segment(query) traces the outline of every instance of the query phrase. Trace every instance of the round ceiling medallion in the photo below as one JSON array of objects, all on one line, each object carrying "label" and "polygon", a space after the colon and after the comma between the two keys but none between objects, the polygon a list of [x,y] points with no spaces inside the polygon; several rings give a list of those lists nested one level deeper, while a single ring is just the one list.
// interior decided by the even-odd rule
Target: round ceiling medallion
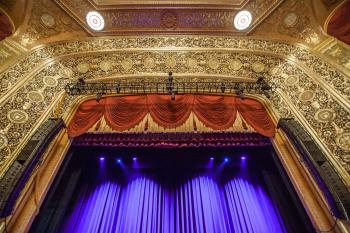
[{"label": "round ceiling medallion", "polygon": [[144,61],[144,67],[148,69],[151,69],[155,67],[155,60],[153,58],[149,57],[147,57]]},{"label": "round ceiling medallion", "polygon": [[41,19],[41,23],[46,27],[49,28],[53,28],[55,25],[55,18],[51,15],[46,13],[42,15],[40,19]]},{"label": "round ceiling medallion", "polygon": [[109,71],[111,69],[112,65],[112,63],[110,61],[106,60],[105,61],[101,61],[99,65],[100,69],[105,72]]},{"label": "round ceiling medallion", "polygon": [[313,100],[315,96],[315,92],[310,90],[309,90],[302,92],[299,96],[300,101],[306,102],[311,101]]},{"label": "round ceiling medallion", "polygon": [[210,60],[209,58],[208,65],[211,69],[215,69],[219,68],[220,64],[220,61],[219,60],[215,58],[211,58]]},{"label": "round ceiling medallion", "polygon": [[121,63],[121,67],[122,66],[124,70],[128,70],[132,68],[133,66],[133,61],[131,59],[127,58],[128,59],[124,59]]},{"label": "round ceiling medallion", "polygon": [[63,78],[71,78],[73,74],[73,72],[70,68],[64,67],[65,68],[61,68],[59,71],[59,75]]},{"label": "round ceiling medallion", "polygon": [[8,112],[7,117],[11,122],[16,123],[25,123],[28,119],[29,118],[27,113],[21,110],[12,110]]},{"label": "round ceiling medallion", "polygon": [[237,30],[243,30],[247,29],[250,25],[252,21],[252,16],[250,12],[246,10],[244,10],[237,13],[234,19],[234,25]]},{"label": "round ceiling medallion", "polygon": [[7,135],[5,135],[1,133],[0,134],[0,149],[1,149],[5,148],[8,144],[8,140],[6,136]]},{"label": "round ceiling medallion", "polygon": [[92,11],[88,13],[86,17],[86,20],[90,28],[96,31],[102,31],[105,25],[104,19],[101,14],[95,11]]},{"label": "round ceiling medallion", "polygon": [[30,100],[34,102],[42,102],[44,99],[44,97],[40,92],[36,91],[29,91],[27,95]]},{"label": "round ceiling medallion", "polygon": [[241,61],[237,59],[232,59],[234,60],[230,60],[229,63],[229,68],[232,70],[236,71],[240,70],[243,65]]},{"label": "round ceiling medallion", "polygon": [[86,73],[88,72],[90,68],[90,64],[86,63],[81,63],[77,65],[77,69],[79,73]]},{"label": "round ceiling medallion", "polygon": [[330,109],[321,109],[317,111],[315,115],[315,119],[320,122],[324,123],[332,121],[336,118],[336,112],[335,114],[334,110]]},{"label": "round ceiling medallion", "polygon": [[285,82],[287,86],[291,86],[296,85],[299,81],[299,80],[298,76],[292,75],[290,76],[288,76],[285,80]]},{"label": "round ceiling medallion", "polygon": [[167,11],[162,14],[161,19],[162,26],[166,29],[170,30],[171,29],[175,29],[177,25],[177,16],[175,12],[169,11]]},{"label": "round ceiling medallion", "polygon": [[340,135],[336,138],[336,144],[341,148],[346,151],[350,151],[350,133],[344,133]]},{"label": "round ceiling medallion", "polygon": [[187,67],[191,69],[195,68],[196,66],[197,68],[197,60],[194,58],[188,58],[187,63]]},{"label": "round ceiling medallion", "polygon": [[53,77],[49,76],[45,76],[43,79],[44,84],[49,87],[56,87],[58,85],[58,81]]},{"label": "round ceiling medallion", "polygon": [[285,27],[292,27],[296,25],[298,19],[298,15],[293,12],[290,12],[286,14],[283,19],[283,23]]},{"label": "round ceiling medallion", "polygon": [[271,76],[272,76],[276,77],[281,75],[283,71],[279,66],[274,66],[276,67],[271,68],[269,72]]},{"label": "round ceiling medallion", "polygon": [[173,68],[175,67],[177,63],[175,58],[174,56],[170,56],[166,58],[165,63],[166,67],[169,68]]},{"label": "round ceiling medallion", "polygon": [[259,62],[254,62],[252,65],[253,71],[257,73],[260,73],[264,71],[265,69],[265,65],[261,62],[257,61]]}]

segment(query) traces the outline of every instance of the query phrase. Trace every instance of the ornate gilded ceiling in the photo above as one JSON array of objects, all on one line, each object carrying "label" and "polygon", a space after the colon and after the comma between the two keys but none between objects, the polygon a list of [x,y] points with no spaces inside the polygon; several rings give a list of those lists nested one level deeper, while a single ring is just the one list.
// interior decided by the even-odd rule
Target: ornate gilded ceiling
[{"label": "ornate gilded ceiling", "polygon": [[[323,25],[327,17],[341,0],[331,4],[321,3],[317,0],[307,0],[303,1],[291,0],[276,0],[272,1],[260,0],[247,1],[243,0],[229,1],[225,0],[213,1],[204,0],[186,1],[172,1],[175,5],[165,4],[169,1],[130,1],[125,5],[123,1],[105,0],[74,0],[12,0],[11,3],[6,1],[0,1],[0,9],[4,4],[8,4],[8,12],[19,12],[10,16],[17,17],[15,23],[17,31],[12,38],[23,46],[29,47],[50,42],[89,36],[88,34],[97,36],[104,35],[142,34],[147,33],[152,34],[205,34],[216,35],[229,34],[238,36],[247,35],[284,40],[300,43],[313,47],[327,39],[327,35],[323,30]],[[247,30],[237,31],[233,25],[234,16],[241,9],[250,10],[253,17],[252,25]],[[106,25],[104,30],[100,32],[94,31],[87,26],[86,19],[86,13],[93,10],[97,10],[104,16]],[[16,5],[24,5],[23,1],[28,3],[25,4],[26,13],[21,14],[21,9]],[[26,16],[21,20],[20,16]],[[17,21],[22,23],[18,25]]]},{"label": "ornate gilded ceiling", "polygon": [[248,2],[250,0],[219,0],[215,1],[209,0],[174,0],[176,1],[168,0],[156,0],[158,1],[150,0],[91,0],[90,2],[97,7],[103,7],[103,6],[111,8],[124,8],[134,6],[138,8],[149,7],[155,8],[163,7],[176,6],[180,7],[193,6],[200,6],[233,7],[239,7]]},{"label": "ornate gilded ceiling", "polygon": [[[55,0],[60,6],[91,34],[95,36],[108,35],[112,35],[138,32],[143,33],[147,33],[167,31],[186,33],[238,33],[245,35],[251,31],[265,19],[284,0],[273,0],[267,1],[263,0],[247,1],[242,1],[238,0],[234,1],[221,0],[213,2],[205,0],[183,1],[132,1],[127,5],[122,5],[127,1],[99,1],[97,5],[92,4],[89,0]],[[241,31],[236,30],[233,24],[235,15],[243,8],[251,12],[253,16],[252,24],[247,30]],[[94,31],[86,24],[86,15],[92,10],[97,10],[104,17],[105,26],[102,31]],[[106,3],[111,5],[101,7],[101,5]]]}]

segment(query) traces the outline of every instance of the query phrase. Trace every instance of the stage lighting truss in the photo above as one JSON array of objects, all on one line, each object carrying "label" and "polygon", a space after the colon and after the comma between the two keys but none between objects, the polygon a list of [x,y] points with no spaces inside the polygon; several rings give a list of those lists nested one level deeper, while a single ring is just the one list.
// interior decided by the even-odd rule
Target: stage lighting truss
[{"label": "stage lighting truss", "polygon": [[96,95],[96,99],[99,101],[103,95],[118,94],[128,94],[126,95],[135,94],[169,94],[172,100],[175,100],[177,94],[234,94],[243,99],[246,94],[263,94],[269,99],[276,88],[269,84],[262,76],[258,78],[256,82],[235,82],[231,81],[215,82],[204,82],[198,81],[199,82],[176,81],[170,72],[168,78],[161,82],[149,82],[141,81],[137,82],[133,81],[132,82],[126,81],[104,82],[86,82],[80,77],[77,82],[67,84],[65,87],[67,94],[75,96],[80,95],[89,95],[93,94]]}]

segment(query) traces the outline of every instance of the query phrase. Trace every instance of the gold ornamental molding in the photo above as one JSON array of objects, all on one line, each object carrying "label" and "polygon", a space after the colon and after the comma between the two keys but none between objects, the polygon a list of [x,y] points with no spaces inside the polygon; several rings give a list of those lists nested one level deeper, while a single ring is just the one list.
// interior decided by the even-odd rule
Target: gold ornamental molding
[{"label": "gold ornamental molding", "polygon": [[[225,0],[212,1],[206,0],[194,0],[188,1],[184,0],[170,1],[145,1],[133,0],[129,1],[107,0],[78,0],[74,1],[68,0],[55,0],[55,2],[71,16],[81,26],[92,35],[97,36],[143,33],[160,33],[164,34],[171,33],[178,33],[199,34],[203,33],[222,34],[232,34],[247,35],[280,5],[285,0],[272,0],[268,1],[262,0],[253,1],[241,0],[235,0],[231,1]],[[241,31],[234,28],[234,19],[237,13],[242,9],[250,11],[252,15],[252,22],[249,28]],[[99,31],[94,30],[89,27],[86,19],[87,14],[92,11],[98,11],[103,18],[104,26],[103,30]],[[94,18],[97,23],[102,23],[102,18]]]},{"label": "gold ornamental molding", "polygon": [[[348,90],[349,78],[333,66],[318,51],[311,51],[302,46],[275,41],[241,37],[190,36],[153,36],[151,37],[110,37],[58,42],[37,47],[19,59],[17,63],[0,74],[1,87],[0,102],[0,169],[14,159],[21,146],[41,121],[50,115],[53,103],[61,102],[58,96],[62,91],[66,83],[81,77],[87,80],[105,79],[126,80],[147,80],[162,79],[168,71],[173,71],[176,79],[189,81],[200,78],[204,80],[256,80],[261,74],[270,82],[281,88],[281,92],[276,92],[269,101],[275,112],[281,117],[294,117],[302,120],[305,126],[310,127],[312,134],[325,149],[335,167],[345,180],[349,180],[346,171],[350,172],[349,143],[350,132],[349,97]],[[67,97],[61,109],[69,109],[74,99]]]},{"label": "gold ornamental molding", "polygon": [[218,9],[219,8],[236,8],[244,6],[249,0],[219,0],[215,1],[209,0],[174,0],[176,1],[168,0],[87,0],[97,9],[104,8],[113,9],[117,9],[150,8],[160,8],[179,7],[184,8],[189,7],[206,8],[206,7]]}]

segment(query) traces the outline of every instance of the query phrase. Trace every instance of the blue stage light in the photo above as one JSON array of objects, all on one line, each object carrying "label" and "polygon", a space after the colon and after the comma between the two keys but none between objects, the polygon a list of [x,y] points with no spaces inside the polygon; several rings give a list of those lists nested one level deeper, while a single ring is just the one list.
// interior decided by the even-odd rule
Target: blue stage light
[{"label": "blue stage light", "polygon": [[246,160],[246,156],[241,156],[241,160],[244,160],[242,161]]},{"label": "blue stage light", "polygon": [[117,163],[121,163],[123,161],[121,159],[117,159]]},{"label": "blue stage light", "polygon": [[137,161],[137,157],[133,157],[133,161]]},{"label": "blue stage light", "polygon": [[99,159],[100,161],[104,161],[106,159],[104,157],[100,157]]},{"label": "blue stage light", "polygon": [[211,157],[210,160],[214,160],[214,157]]},{"label": "blue stage light", "polygon": [[229,160],[230,159],[226,157],[225,159],[224,157],[224,162],[228,162]]}]

